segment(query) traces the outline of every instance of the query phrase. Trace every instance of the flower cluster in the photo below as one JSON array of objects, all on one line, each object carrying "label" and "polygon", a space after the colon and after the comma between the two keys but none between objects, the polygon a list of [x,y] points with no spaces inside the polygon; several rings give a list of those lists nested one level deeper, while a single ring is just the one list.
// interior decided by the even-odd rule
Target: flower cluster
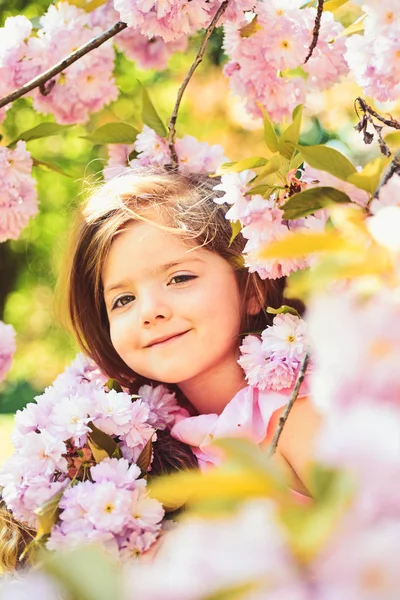
[{"label": "flower cluster", "polygon": [[[176,41],[193,34],[203,28],[207,27],[221,4],[221,0],[167,0],[160,2],[153,0],[146,2],[139,0],[113,0],[114,9],[120,14],[120,19],[132,27],[140,30],[142,34],[149,38],[160,37],[166,42]],[[254,0],[238,0],[226,11],[225,20],[236,20],[242,17],[243,11],[250,10],[254,4]]]},{"label": "flower cluster", "polygon": [[13,327],[0,321],[0,382],[3,381],[7,373],[11,367],[12,362],[14,353],[16,349],[15,332]]},{"label": "flower cluster", "polygon": [[[255,177],[255,173],[251,171],[243,171],[239,173],[229,173],[222,175],[220,184],[213,188],[219,192],[225,192],[222,196],[213,199],[218,204],[229,203],[231,207],[226,214],[226,218],[232,222],[239,222],[242,227],[241,231],[247,242],[244,249],[245,263],[250,272],[257,272],[263,280],[267,278],[274,279],[289,275],[290,273],[306,266],[305,260],[299,259],[265,260],[258,255],[262,247],[273,241],[283,238],[289,233],[288,225],[283,216],[283,211],[280,207],[280,198],[273,194],[269,199],[265,199],[259,194],[249,195],[248,191],[251,186],[251,180]],[[291,228],[301,225],[305,229],[309,224],[310,219],[304,219],[300,222],[292,221]]]},{"label": "flower cluster", "polygon": [[345,56],[355,80],[363,88],[364,92],[380,101],[397,100],[400,93],[400,26],[398,17],[398,3],[394,0],[387,0],[383,3],[372,0],[365,0],[362,7],[366,15],[364,22],[364,36],[356,35],[350,37],[346,42],[347,48]]},{"label": "flower cluster", "polygon": [[[144,124],[143,129],[132,146],[124,145],[113,145],[108,147],[109,155],[109,160],[104,170],[105,180],[122,173],[127,167],[160,166],[165,166],[171,162],[170,150],[166,139],[161,137],[152,129]],[[223,148],[219,144],[211,145],[206,142],[200,142],[194,136],[186,135],[182,138],[178,138],[175,143],[175,147],[178,157],[179,171],[184,172],[206,173],[215,172],[222,163],[227,161]],[[135,150],[137,157],[130,160],[129,156]]]},{"label": "flower cluster", "polygon": [[[245,100],[247,110],[255,116],[262,116],[259,103],[267,110],[273,120],[279,121],[290,114],[297,105],[305,101],[307,92],[322,90],[334,84],[348,69],[343,56],[345,49],[345,39],[340,38],[331,43],[343,29],[328,10],[323,13],[318,43],[309,61],[304,64],[312,38],[317,9],[311,8],[300,9],[304,2],[300,1],[272,0],[268,2],[258,1],[255,6],[254,31],[249,34],[242,34],[243,28],[249,27],[248,21],[244,19],[239,23],[229,23],[225,25],[224,48],[230,59],[224,70],[229,79],[233,91]],[[295,70],[301,66],[300,72]]]},{"label": "flower cluster", "polygon": [[131,397],[129,393],[107,388],[105,376],[91,363],[79,355],[72,365],[40,396],[15,415],[16,427],[12,437],[16,452],[6,463],[0,475],[3,499],[16,518],[36,529],[39,523],[36,511],[59,494],[60,517],[51,530],[47,545],[51,549],[92,541],[99,541],[111,552],[124,558],[147,550],[159,533],[164,512],[159,502],[149,497],[146,491],[146,481],[141,474],[141,468],[136,464],[149,441],[156,439],[156,431],[170,427],[181,410],[174,395],[163,386],[141,386],[138,397]]},{"label": "flower cluster", "polygon": [[17,239],[31,217],[35,216],[38,210],[36,183],[31,174],[33,162],[29,152],[26,149],[26,143],[19,140],[14,150],[0,146],[0,176],[2,183],[0,191],[0,243],[9,239]]},{"label": "flower cluster", "polygon": [[[30,35],[32,30],[32,23],[25,17],[21,15],[14,17],[10,17],[6,19],[4,27],[0,28],[0,97],[5,96],[15,90],[18,86],[18,74],[21,67],[21,62],[25,55],[27,49],[26,42]],[[0,122],[4,119],[6,108],[0,109]]]},{"label": "flower cluster", "polygon": [[[86,122],[92,113],[99,110],[118,97],[118,91],[113,76],[115,54],[111,42],[107,42],[79,60],[46,84],[45,89],[35,90],[31,93],[36,110],[46,113],[52,113],[58,122],[65,124]],[[26,44],[25,54],[14,76],[15,83],[19,86],[41,73],[102,32],[101,27],[91,27],[89,14],[84,10],[63,2],[50,6],[47,12],[40,19],[40,28],[35,36],[30,37]]]},{"label": "flower cluster", "polygon": [[293,386],[301,363],[307,350],[307,340],[306,323],[299,317],[289,314],[279,314],[274,318],[272,326],[268,327],[262,332],[261,339],[254,335],[246,336],[240,349],[241,355],[238,361],[245,373],[248,384],[261,390],[270,389],[278,391]]}]

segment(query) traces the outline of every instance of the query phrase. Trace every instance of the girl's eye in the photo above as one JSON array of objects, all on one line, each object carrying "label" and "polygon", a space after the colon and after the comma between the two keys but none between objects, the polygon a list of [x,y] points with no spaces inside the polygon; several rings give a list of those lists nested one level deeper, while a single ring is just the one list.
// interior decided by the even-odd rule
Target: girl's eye
[{"label": "girl's eye", "polygon": [[135,296],[131,295],[126,295],[119,298],[113,303],[112,308],[112,309],[119,308],[125,306],[131,302],[135,300]]},{"label": "girl's eye", "polygon": [[169,283],[176,284],[181,284],[197,278],[196,277],[198,276],[186,274],[182,274],[180,275],[176,275],[170,279]]}]

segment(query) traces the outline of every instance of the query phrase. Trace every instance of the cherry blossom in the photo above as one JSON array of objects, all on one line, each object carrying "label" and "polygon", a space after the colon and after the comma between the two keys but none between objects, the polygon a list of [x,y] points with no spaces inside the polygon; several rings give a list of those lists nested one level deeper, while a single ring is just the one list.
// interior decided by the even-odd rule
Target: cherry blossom
[{"label": "cherry blossom", "polygon": [[7,373],[10,369],[12,364],[13,356],[16,350],[15,330],[12,326],[4,323],[0,320],[0,382],[4,380]]},{"label": "cherry blossom", "polygon": [[16,239],[20,236],[21,231],[27,224],[30,218],[37,214],[38,210],[36,183],[31,174],[33,162],[30,154],[26,149],[26,143],[22,141],[18,141],[15,149],[11,149],[0,146],[0,175],[2,182],[0,193],[0,243],[9,239]]}]

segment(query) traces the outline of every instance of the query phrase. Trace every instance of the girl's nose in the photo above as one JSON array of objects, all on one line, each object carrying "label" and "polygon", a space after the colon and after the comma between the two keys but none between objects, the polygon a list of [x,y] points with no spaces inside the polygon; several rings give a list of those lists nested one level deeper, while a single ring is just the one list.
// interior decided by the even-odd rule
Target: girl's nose
[{"label": "girl's nose", "polygon": [[170,307],[163,297],[161,293],[151,293],[141,297],[139,302],[140,304],[140,316],[142,325],[148,327],[159,321],[170,319],[172,312]]}]

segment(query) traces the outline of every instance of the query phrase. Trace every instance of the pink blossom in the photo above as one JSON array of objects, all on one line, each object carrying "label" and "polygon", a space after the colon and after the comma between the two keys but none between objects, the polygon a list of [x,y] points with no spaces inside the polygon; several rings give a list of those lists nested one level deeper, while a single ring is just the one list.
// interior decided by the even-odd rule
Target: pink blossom
[{"label": "pink blossom", "polygon": [[400,27],[396,17],[397,11],[394,0],[389,0],[383,5],[365,1],[363,8],[367,16],[364,21],[364,36],[358,35],[349,37],[346,42],[347,50],[345,56],[351,71],[357,82],[363,89],[365,93],[372,96],[381,101],[396,100],[400,92],[399,76],[400,72]]},{"label": "pink blossom", "polygon": [[262,340],[253,335],[246,336],[240,349],[241,355],[238,361],[240,365],[245,371],[246,379],[250,385],[261,390],[270,389],[278,391],[292,386],[298,373],[300,363],[306,353],[306,326],[304,320],[289,314],[280,314],[275,317],[272,326],[266,328],[262,333]]},{"label": "pink blossom", "polygon": [[205,0],[165,0],[161,3],[154,0],[148,0],[144,2],[140,0],[113,0],[113,6],[120,15],[120,19],[125,22],[131,27],[140,29],[141,33],[149,38],[158,36],[168,42],[190,35],[208,25],[211,20],[209,3]]},{"label": "pink blossom", "polygon": [[35,180],[31,177],[32,161],[30,154],[26,149],[26,143],[19,140],[14,150],[3,147],[0,147],[0,175],[2,182],[0,193],[0,242],[10,239],[17,239],[21,231],[27,224],[30,218],[36,215],[38,209],[36,185]]},{"label": "pink blossom", "polygon": [[72,439],[76,445],[80,445],[81,441],[86,439],[86,434],[90,432],[90,428],[87,424],[91,421],[90,412],[90,402],[86,397],[76,394],[59,400],[53,409],[48,426],[48,430],[57,435],[60,439],[65,440]]},{"label": "pink blossom", "polygon": [[129,464],[127,460],[123,459],[107,458],[91,468],[91,475],[94,482],[98,483],[111,482],[118,488],[123,489],[132,490],[144,483],[144,479],[138,480],[140,474],[140,470],[138,466],[134,464]]},{"label": "pink blossom", "polygon": [[[47,92],[44,96],[40,91],[34,90],[31,94],[34,100],[34,106],[39,111],[53,114],[59,123],[85,123],[92,113],[99,110],[118,97],[118,92],[113,75],[115,54],[111,42],[107,42],[79,60],[53,79],[53,83],[47,84]],[[88,13],[65,2],[61,2],[56,5],[51,5],[45,15],[40,18],[41,28],[38,32],[38,36],[29,40],[26,62],[35,65],[37,74],[63,58],[103,31],[98,27],[90,27],[90,19]]]},{"label": "pink blossom", "polygon": [[154,544],[158,537],[158,532],[144,531],[138,529],[131,532],[121,544],[120,551],[121,560],[124,562],[130,561],[144,553]]},{"label": "pink blossom", "polygon": [[245,263],[250,272],[257,272],[262,279],[268,278],[273,279],[280,278],[288,275],[292,272],[305,267],[307,263],[301,259],[296,259],[266,260],[260,257],[260,251],[270,243],[280,239],[288,235],[289,231],[286,223],[283,218],[283,211],[276,206],[273,199],[266,200],[260,196],[254,195],[248,204],[249,215],[246,219],[246,224],[242,231],[244,238],[248,240],[244,249]]},{"label": "pink blossom", "polygon": [[239,221],[246,224],[246,219],[249,214],[249,199],[248,192],[250,181],[255,177],[255,173],[249,169],[238,173],[228,173],[221,176],[221,183],[212,188],[217,191],[224,192],[223,196],[214,197],[214,201],[218,204],[222,204],[226,203],[232,205],[226,214],[226,218],[232,222]]},{"label": "pink blossom", "polygon": [[[15,17],[8,17],[5,22],[4,27],[0,28],[0,97],[4,97],[18,88],[18,74],[20,70],[20,64],[26,53],[26,41],[30,36],[32,29],[32,23],[24,16],[20,15]],[[2,121],[8,108],[0,109],[0,122]]]},{"label": "pink blossom", "polygon": [[128,447],[133,448],[142,449],[147,442],[153,435],[155,430],[148,422],[150,411],[149,407],[146,403],[139,399],[132,402],[131,420],[128,426],[124,428],[124,433],[121,437]]},{"label": "pink blossom", "polygon": [[206,142],[200,142],[193,136],[187,135],[182,138],[176,140],[175,146],[178,157],[180,170],[184,172],[188,171],[200,173],[206,173],[215,172],[222,163],[227,161],[223,148],[217,144],[211,146]]},{"label": "pink blossom", "polygon": [[138,154],[139,164],[146,166],[146,160],[148,164],[163,166],[169,163],[170,159],[168,144],[166,139],[161,137],[152,129],[146,125],[144,125],[141,133],[138,135],[134,144],[134,148]]},{"label": "pink blossom", "polygon": [[128,168],[128,159],[129,155],[133,148],[126,144],[111,144],[107,146],[108,156],[108,160],[106,165],[103,169],[103,175],[105,180],[107,181],[124,173]]},{"label": "pink blossom", "polygon": [[147,420],[150,425],[156,429],[163,430],[170,428],[174,423],[178,415],[187,415],[187,411],[178,404],[175,394],[163,385],[158,385],[154,387],[151,385],[143,385],[138,389],[138,394],[143,402],[148,405],[150,412]]},{"label": "pink blossom", "polygon": [[164,510],[159,501],[150,497],[142,488],[137,488],[131,495],[131,515],[134,521],[135,525],[143,529],[156,531],[160,529],[160,523],[164,515]]},{"label": "pink blossom", "polygon": [[116,47],[130,59],[136,62],[140,69],[151,69],[162,70],[166,69],[169,58],[174,54],[178,52],[184,52],[187,48],[188,44],[188,40],[187,36],[180,37],[173,41],[167,42],[161,37],[149,37],[142,34],[141,29],[130,28],[120,33],[115,39]]},{"label": "pink blossom", "polygon": [[399,406],[400,392],[400,376],[398,366],[400,351],[400,305],[398,296],[394,290],[386,289],[366,298],[351,287],[331,294],[321,295],[310,304],[307,320],[309,328],[314,364],[312,379],[312,397],[317,406],[325,411],[348,410],[359,402],[369,400],[378,406],[386,404]]},{"label": "pink blossom", "polygon": [[123,432],[131,426],[132,414],[134,410],[134,406],[132,403],[131,396],[127,393],[111,390],[107,392],[100,390],[94,394],[94,402],[95,406],[93,408],[94,422],[97,427],[106,433],[112,435],[116,435]]},{"label": "pink blossom", "polygon": [[305,354],[307,349],[307,345],[306,322],[299,317],[288,313],[286,314],[279,314],[274,317],[273,325],[265,329],[262,333],[262,349],[266,354],[273,355],[278,358],[284,358],[301,360]]},{"label": "pink blossom", "polygon": [[8,325],[0,321],[0,382],[4,380],[7,373],[10,369],[12,364],[13,356],[16,350],[15,330],[12,325]]},{"label": "pink blossom", "polygon": [[[262,105],[268,112],[273,120],[279,121],[290,114],[296,105],[305,102],[307,92],[311,90],[320,90],[335,83],[348,70],[343,56],[345,47],[345,41],[337,35],[344,29],[327,10],[323,13],[318,43],[310,60],[303,64],[311,42],[316,13],[314,8],[302,9],[299,3],[288,3],[281,0],[272,0],[267,3],[258,1],[255,8],[259,30],[248,37],[241,37],[240,30],[248,22],[244,20],[225,24],[224,48],[230,59],[224,70],[229,79],[232,90],[245,100],[248,111],[255,116],[262,116],[258,103]],[[307,81],[299,75],[294,76],[287,71],[302,65]]]},{"label": "pink blossom", "polygon": [[111,481],[106,481],[92,486],[90,493],[82,502],[86,511],[85,518],[91,522],[96,529],[109,531],[112,533],[120,533],[125,525],[129,522],[130,516],[131,497],[132,493],[130,491],[118,488]]},{"label": "pink blossom", "polygon": [[150,600],[193,600],[215,594],[226,587],[237,586],[255,580],[259,586],[251,594],[251,598],[269,600],[306,600],[306,594],[281,530],[277,525],[272,504],[264,499],[246,503],[232,514],[222,517],[207,519],[203,517],[188,518],[166,536],[157,553],[150,563],[133,563],[127,572],[127,585],[133,596]]}]

